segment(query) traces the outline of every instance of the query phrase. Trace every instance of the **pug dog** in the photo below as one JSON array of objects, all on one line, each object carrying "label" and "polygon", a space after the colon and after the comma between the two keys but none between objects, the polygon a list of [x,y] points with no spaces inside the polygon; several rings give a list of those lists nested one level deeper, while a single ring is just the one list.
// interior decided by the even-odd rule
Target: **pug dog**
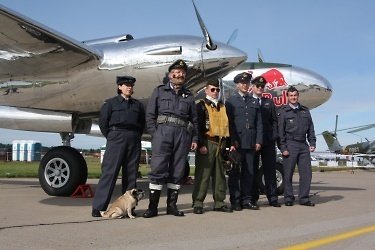
[{"label": "pug dog", "polygon": [[100,212],[102,217],[107,218],[122,218],[127,214],[129,218],[133,219],[136,217],[132,215],[132,211],[136,206],[137,205],[139,200],[141,200],[144,196],[144,191],[140,189],[133,189],[127,191],[117,199],[113,202],[107,210],[108,211],[102,211]]}]

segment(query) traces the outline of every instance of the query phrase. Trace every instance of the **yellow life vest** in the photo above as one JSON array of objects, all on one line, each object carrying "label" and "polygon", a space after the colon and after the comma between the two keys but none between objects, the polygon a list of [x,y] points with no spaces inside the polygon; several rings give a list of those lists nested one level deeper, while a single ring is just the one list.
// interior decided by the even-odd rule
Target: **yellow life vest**
[{"label": "yellow life vest", "polygon": [[209,124],[209,130],[205,133],[209,136],[212,137],[216,136],[223,137],[229,137],[229,124],[226,112],[226,109],[224,105],[220,104],[220,109],[219,111],[214,107],[205,103],[205,106],[208,114]]}]

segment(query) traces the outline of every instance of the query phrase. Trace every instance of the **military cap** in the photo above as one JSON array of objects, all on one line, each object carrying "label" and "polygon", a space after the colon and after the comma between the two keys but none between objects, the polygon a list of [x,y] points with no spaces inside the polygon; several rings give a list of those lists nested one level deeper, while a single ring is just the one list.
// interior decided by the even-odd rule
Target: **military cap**
[{"label": "military cap", "polygon": [[255,77],[251,82],[252,84],[257,85],[257,84],[265,86],[266,82],[267,83],[266,79],[262,76],[257,76],[259,77]]},{"label": "military cap", "polygon": [[178,59],[178,60],[173,63],[173,64],[169,66],[168,70],[169,72],[173,69],[184,69],[186,72],[188,67],[187,66],[187,65],[184,60],[180,59]]},{"label": "military cap", "polygon": [[237,83],[243,82],[250,83],[250,82],[252,78],[252,74],[245,72],[239,74],[234,77],[234,82]]},{"label": "military cap", "polygon": [[117,76],[116,82],[117,84],[118,85],[130,83],[130,84],[134,85],[135,81],[136,83],[136,78],[135,78],[131,76]]},{"label": "military cap", "polygon": [[206,87],[208,85],[216,86],[214,87],[220,87],[219,80],[217,79],[213,79],[215,80],[211,80],[206,83]]}]

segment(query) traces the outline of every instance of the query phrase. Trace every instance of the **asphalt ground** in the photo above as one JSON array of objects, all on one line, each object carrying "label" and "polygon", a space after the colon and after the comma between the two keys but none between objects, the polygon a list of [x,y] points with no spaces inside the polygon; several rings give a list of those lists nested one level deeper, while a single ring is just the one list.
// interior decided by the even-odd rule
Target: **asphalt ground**
[{"label": "asphalt ground", "polygon": [[[309,249],[313,247],[317,249],[375,249],[375,170],[357,170],[340,172],[314,172],[311,193],[311,200],[316,203],[316,207],[306,207],[298,205],[278,208],[270,207],[264,195],[259,199],[260,211],[246,210],[230,213],[212,211],[213,202],[211,192],[206,196],[205,213],[201,215],[192,214],[191,201],[192,185],[183,185],[177,206],[186,213],[183,218],[165,214],[166,202],[166,186],[163,191],[159,206],[159,216],[148,219],[141,217],[148,205],[148,195],[138,203],[136,219],[104,219],[91,217],[91,208],[92,198],[53,197],[44,193],[37,179],[0,179],[0,249],[203,249]],[[138,186],[148,192],[148,179],[141,179]],[[118,181],[113,198],[120,196],[120,186]],[[94,190],[98,180],[91,179],[87,181]],[[294,188],[298,190],[298,174],[294,178]],[[279,202],[284,202],[281,196]]]}]

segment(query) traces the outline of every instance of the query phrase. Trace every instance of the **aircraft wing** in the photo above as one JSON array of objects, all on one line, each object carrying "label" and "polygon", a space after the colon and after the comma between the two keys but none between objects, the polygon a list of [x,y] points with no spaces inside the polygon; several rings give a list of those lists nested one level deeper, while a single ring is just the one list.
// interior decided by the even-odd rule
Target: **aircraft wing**
[{"label": "aircraft wing", "polygon": [[36,75],[51,75],[55,76],[70,70],[78,70],[82,68],[95,67],[99,64],[100,54],[87,46],[77,41],[51,29],[7,8],[0,4],[0,80],[12,80],[20,78],[30,78]]}]

